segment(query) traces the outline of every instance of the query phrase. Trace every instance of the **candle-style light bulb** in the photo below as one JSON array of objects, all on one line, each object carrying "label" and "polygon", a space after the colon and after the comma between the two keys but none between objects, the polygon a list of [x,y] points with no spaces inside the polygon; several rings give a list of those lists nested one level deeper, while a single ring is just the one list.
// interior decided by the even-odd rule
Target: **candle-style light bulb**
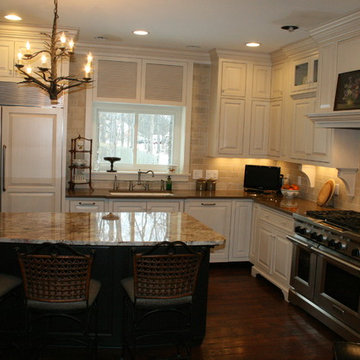
[{"label": "candle-style light bulb", "polygon": [[92,57],[91,51],[87,56],[87,60],[88,64],[91,64],[93,60],[93,55]]},{"label": "candle-style light bulb", "polygon": [[89,78],[89,75],[91,71],[91,67],[90,63],[87,63],[84,68],[85,74],[85,78]]},{"label": "candle-style light bulb", "polygon": [[25,55],[31,55],[30,49],[31,51],[31,46],[29,41],[27,41],[26,44],[26,50]]},{"label": "candle-style light bulb", "polygon": [[21,51],[19,51],[17,55],[18,61],[20,62],[21,61],[23,56]]},{"label": "candle-style light bulb", "polygon": [[69,47],[69,51],[71,51],[72,52],[74,47],[74,43],[73,39],[70,39],[68,43]]},{"label": "candle-style light bulb", "polygon": [[64,32],[63,32],[60,37],[60,41],[62,44],[63,46],[66,42],[66,37]]},{"label": "candle-style light bulb", "polygon": [[47,58],[45,54],[44,53],[41,57],[41,61],[42,65],[46,64],[47,60]]},{"label": "candle-style light bulb", "polygon": [[26,72],[29,74],[31,74],[32,70],[31,66],[29,66],[26,68]]}]

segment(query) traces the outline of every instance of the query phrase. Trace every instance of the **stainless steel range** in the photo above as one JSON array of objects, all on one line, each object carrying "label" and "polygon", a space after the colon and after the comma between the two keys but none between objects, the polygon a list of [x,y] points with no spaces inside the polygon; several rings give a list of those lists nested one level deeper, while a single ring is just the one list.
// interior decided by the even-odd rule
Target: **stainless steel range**
[{"label": "stainless steel range", "polygon": [[332,210],[328,211],[309,211],[305,216],[294,214],[295,222],[295,233],[287,238],[293,243],[293,257],[289,301],[303,308],[328,326],[344,338],[348,340],[359,341],[360,337],[360,213],[353,211]]}]

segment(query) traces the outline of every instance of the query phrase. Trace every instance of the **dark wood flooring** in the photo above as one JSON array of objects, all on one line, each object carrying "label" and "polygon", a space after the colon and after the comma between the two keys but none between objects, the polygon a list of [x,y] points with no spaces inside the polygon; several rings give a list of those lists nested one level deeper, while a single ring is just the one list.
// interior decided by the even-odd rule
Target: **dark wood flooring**
[{"label": "dark wood flooring", "polygon": [[[300,309],[284,301],[280,290],[260,276],[253,278],[250,274],[250,264],[242,263],[238,264],[212,264],[210,272],[208,304],[207,329],[206,337],[201,346],[193,348],[192,359],[199,360],[332,360],[332,348],[333,342],[340,339],[336,334]],[[44,360],[54,360],[87,359],[86,354],[79,352],[49,351],[40,358]],[[99,360],[121,360],[119,351],[99,349]],[[145,359],[149,358],[149,352],[147,351],[138,358]],[[11,358],[4,353],[2,358],[7,360]]]}]

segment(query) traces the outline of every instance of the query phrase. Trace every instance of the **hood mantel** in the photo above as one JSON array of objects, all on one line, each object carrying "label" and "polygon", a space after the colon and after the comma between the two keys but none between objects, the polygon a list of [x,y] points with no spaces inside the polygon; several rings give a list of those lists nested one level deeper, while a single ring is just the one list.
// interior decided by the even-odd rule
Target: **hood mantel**
[{"label": "hood mantel", "polygon": [[331,128],[354,129],[360,129],[360,110],[352,111],[337,111],[325,113],[317,113],[307,114],[307,117],[311,119],[314,123],[320,127],[327,128]]}]

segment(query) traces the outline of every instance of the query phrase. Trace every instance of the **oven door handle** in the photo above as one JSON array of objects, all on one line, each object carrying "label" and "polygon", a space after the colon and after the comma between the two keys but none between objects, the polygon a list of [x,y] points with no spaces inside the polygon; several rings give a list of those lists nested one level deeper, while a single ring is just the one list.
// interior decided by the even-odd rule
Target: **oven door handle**
[{"label": "oven door handle", "polygon": [[288,241],[289,239],[290,241],[302,246],[310,249],[311,247],[312,249],[312,245],[305,242],[303,242],[297,239],[290,235],[288,235],[287,237]]},{"label": "oven door handle", "polygon": [[360,267],[358,267],[352,264],[340,259],[339,258],[328,253],[323,251],[316,248],[313,248],[313,251],[328,258],[332,259],[332,260],[341,264],[354,270],[359,271],[360,271]]}]

